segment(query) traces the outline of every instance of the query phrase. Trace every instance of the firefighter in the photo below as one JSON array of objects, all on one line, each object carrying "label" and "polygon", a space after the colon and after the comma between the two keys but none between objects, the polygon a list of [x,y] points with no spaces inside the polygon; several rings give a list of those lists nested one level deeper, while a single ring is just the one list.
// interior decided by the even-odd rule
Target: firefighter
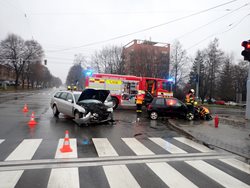
[{"label": "firefighter", "polygon": [[144,91],[140,91],[139,89],[138,94],[136,97],[136,107],[137,117],[137,121],[139,121],[141,116],[142,110],[142,106],[144,98],[144,95],[142,95],[146,93]]},{"label": "firefighter", "polygon": [[185,102],[190,112],[192,112],[194,115],[194,107],[195,101],[195,97],[194,93],[195,93],[194,89],[190,89],[187,95],[186,94]]}]

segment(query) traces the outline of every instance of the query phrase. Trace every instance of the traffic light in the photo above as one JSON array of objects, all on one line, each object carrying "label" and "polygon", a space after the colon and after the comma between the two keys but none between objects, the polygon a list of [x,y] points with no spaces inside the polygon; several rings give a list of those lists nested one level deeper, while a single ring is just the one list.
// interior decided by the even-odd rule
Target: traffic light
[{"label": "traffic light", "polygon": [[244,56],[244,60],[249,61],[250,61],[250,40],[246,41],[243,41],[241,45],[245,48],[242,52],[241,55]]},{"label": "traffic light", "polygon": [[47,59],[44,59],[44,64],[47,65]]}]

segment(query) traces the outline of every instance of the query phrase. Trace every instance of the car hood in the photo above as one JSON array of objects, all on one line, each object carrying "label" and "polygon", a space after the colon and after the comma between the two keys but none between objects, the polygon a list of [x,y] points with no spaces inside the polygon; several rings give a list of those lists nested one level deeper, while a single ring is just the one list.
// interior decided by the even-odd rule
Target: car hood
[{"label": "car hood", "polygon": [[107,98],[110,92],[109,90],[101,90],[89,89],[85,89],[81,94],[78,100],[78,102],[84,100],[91,99],[95,99],[100,101],[104,103],[104,102]]}]

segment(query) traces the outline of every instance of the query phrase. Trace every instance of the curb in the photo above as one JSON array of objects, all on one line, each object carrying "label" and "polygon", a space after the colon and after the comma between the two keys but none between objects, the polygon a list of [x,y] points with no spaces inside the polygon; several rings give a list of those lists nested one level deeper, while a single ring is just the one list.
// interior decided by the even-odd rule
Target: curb
[{"label": "curb", "polygon": [[189,133],[185,131],[174,123],[172,120],[168,120],[170,127],[174,130],[179,132],[184,135],[188,138],[192,140],[202,144],[212,150],[214,150],[214,147],[211,147],[213,146],[201,140],[199,140],[195,137]]},{"label": "curb", "polygon": [[197,138],[193,136],[189,133],[185,131],[180,127],[175,124],[170,118],[168,121],[170,126],[173,130],[177,131],[186,136],[186,137],[199,143],[201,143],[207,147],[213,150],[216,148],[222,149],[223,150],[234,154],[245,159],[245,160],[248,164],[250,162],[250,158],[244,155],[237,153],[234,152],[226,149],[219,146],[218,146],[211,144],[208,143],[198,139]]}]

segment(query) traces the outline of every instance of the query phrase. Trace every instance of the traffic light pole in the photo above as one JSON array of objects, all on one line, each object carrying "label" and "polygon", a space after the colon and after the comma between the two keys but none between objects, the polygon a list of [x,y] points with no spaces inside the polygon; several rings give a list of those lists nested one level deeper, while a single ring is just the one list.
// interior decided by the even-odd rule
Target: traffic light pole
[{"label": "traffic light pole", "polygon": [[247,88],[247,92],[246,103],[246,107],[245,118],[248,120],[250,120],[250,65],[249,67],[248,73]]},{"label": "traffic light pole", "polygon": [[[246,105],[246,109],[245,118],[248,120],[250,120],[250,65],[249,66],[248,75],[247,84],[247,88]],[[241,53],[241,54],[244,58],[244,60],[248,61],[250,63],[250,40],[246,41],[243,41],[241,44],[243,48],[244,46],[244,50]]]}]

